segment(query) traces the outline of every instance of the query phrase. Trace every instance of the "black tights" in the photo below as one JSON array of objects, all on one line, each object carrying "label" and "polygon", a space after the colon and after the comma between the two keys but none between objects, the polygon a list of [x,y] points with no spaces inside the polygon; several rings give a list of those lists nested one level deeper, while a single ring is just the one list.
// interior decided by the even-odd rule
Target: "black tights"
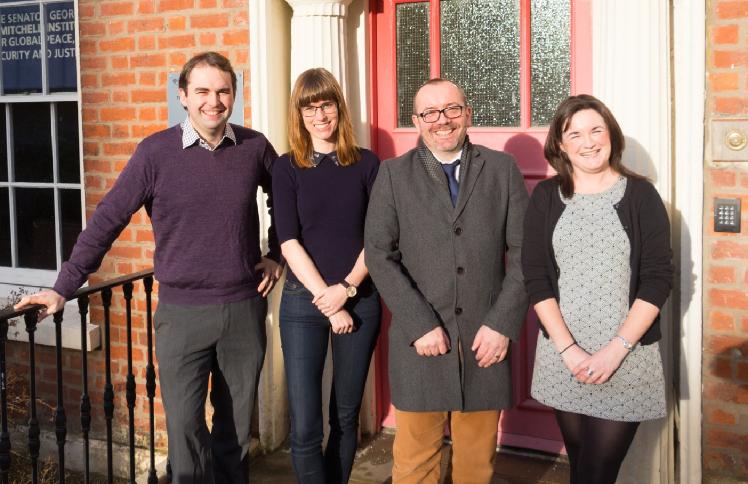
[{"label": "black tights", "polygon": [[611,484],[615,483],[619,469],[637,430],[640,422],[624,422],[608,420],[559,410],[555,410],[555,415],[561,431],[570,463],[570,484]]}]

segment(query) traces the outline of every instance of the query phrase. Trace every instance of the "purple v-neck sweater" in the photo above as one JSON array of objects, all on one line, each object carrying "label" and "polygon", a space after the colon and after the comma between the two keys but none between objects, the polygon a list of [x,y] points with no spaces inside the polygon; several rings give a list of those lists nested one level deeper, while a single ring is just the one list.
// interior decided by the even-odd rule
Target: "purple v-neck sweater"
[{"label": "purple v-neck sweater", "polygon": [[[89,274],[97,270],[105,254],[139,208],[144,205],[152,223],[155,239],[154,269],[156,279],[160,282],[159,297],[162,302],[190,305],[214,304],[237,301],[256,295],[261,276],[253,268],[261,259],[258,207],[255,199],[259,186],[270,196],[272,165],[277,156],[272,146],[261,133],[232,124],[237,140],[236,146],[227,140],[213,152],[196,145],[182,149],[182,128],[178,125],[148,137],[139,144],[134,154],[112,188],[97,207],[86,228],[80,235],[68,261],[64,263],[53,289],[68,299],[82,285]],[[270,259],[279,260],[279,247],[272,225],[269,232]]]}]

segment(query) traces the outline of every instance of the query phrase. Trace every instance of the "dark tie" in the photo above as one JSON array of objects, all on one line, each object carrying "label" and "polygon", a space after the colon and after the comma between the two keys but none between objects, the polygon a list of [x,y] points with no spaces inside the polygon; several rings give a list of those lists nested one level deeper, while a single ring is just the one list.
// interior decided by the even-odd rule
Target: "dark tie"
[{"label": "dark tie", "polygon": [[456,170],[460,163],[460,159],[452,163],[448,164],[441,163],[441,166],[447,177],[452,205],[455,206],[457,201],[459,189],[459,183],[456,177]]}]

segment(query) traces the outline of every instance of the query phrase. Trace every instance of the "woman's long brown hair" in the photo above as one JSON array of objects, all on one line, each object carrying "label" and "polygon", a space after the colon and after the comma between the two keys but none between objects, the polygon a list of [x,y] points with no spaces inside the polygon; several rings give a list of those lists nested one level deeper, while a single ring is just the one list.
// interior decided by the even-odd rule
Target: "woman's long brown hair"
[{"label": "woman's long brown hair", "polygon": [[290,98],[288,116],[289,125],[288,130],[288,136],[293,162],[298,166],[304,168],[312,168],[313,145],[311,137],[303,122],[301,108],[305,107],[314,102],[325,101],[334,101],[337,105],[338,116],[336,150],[339,165],[348,166],[357,162],[361,156],[360,151],[356,144],[349,112],[339,84],[332,74],[324,68],[314,68],[305,71],[297,78]]}]

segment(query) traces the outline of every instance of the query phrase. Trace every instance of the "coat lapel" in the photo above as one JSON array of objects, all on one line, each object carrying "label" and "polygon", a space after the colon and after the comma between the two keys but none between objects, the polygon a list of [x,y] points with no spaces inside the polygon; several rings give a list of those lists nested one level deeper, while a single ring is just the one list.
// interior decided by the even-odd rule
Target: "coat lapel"
[{"label": "coat lapel", "polygon": [[465,161],[464,165],[466,170],[460,174],[460,187],[456,206],[453,210],[453,221],[457,220],[464,209],[470,197],[484,165],[485,161],[481,155],[479,149],[467,142],[464,149],[468,152],[462,156]]},{"label": "coat lapel", "polygon": [[432,155],[428,149],[419,138],[417,150],[417,157],[423,166],[429,178],[429,185],[435,196],[443,206],[446,214],[450,214],[454,209],[451,200],[448,183],[446,177],[439,161]]}]

